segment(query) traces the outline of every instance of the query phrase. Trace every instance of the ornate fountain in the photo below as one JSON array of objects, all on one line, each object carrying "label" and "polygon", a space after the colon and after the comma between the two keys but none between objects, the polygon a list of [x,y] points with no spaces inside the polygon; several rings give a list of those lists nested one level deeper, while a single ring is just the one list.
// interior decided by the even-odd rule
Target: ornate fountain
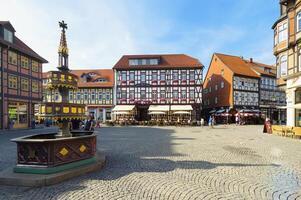
[{"label": "ornate fountain", "polygon": [[58,71],[50,71],[47,78],[48,80],[47,89],[58,91],[61,95],[62,99],[61,102],[49,102],[43,103],[40,107],[39,117],[45,119],[50,118],[59,122],[59,133],[32,135],[14,139],[12,141],[17,143],[17,164],[14,169],[14,172],[23,173],[46,174],[50,174],[89,164],[96,162],[96,135],[91,132],[78,131],[74,132],[70,131],[70,124],[72,119],[81,119],[85,117],[85,105],[69,103],[68,98],[70,89],[73,90],[77,88],[78,77],[69,72],[68,61],[68,50],[65,31],[66,33],[67,24],[63,21],[58,23],[62,29],[60,43],[58,51],[59,56],[58,67]]}]

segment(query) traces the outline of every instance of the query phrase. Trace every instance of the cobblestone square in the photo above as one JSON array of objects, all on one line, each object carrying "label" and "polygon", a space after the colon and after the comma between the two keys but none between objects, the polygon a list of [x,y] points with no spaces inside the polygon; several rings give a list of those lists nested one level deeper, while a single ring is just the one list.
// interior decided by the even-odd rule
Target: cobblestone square
[{"label": "cobblestone square", "polygon": [[[38,188],[31,188],[4,186],[0,186],[0,199],[30,199],[112,199],[301,199],[300,181],[301,171],[301,141],[262,133],[262,126],[218,126],[213,129],[206,127],[104,127],[97,130],[98,138],[98,148],[107,154],[107,162],[105,167],[102,171],[85,175],[53,186]],[[15,164],[16,144],[11,143],[9,139],[34,132],[50,132],[54,129],[43,129],[45,130],[24,131],[0,134],[0,171]]]}]

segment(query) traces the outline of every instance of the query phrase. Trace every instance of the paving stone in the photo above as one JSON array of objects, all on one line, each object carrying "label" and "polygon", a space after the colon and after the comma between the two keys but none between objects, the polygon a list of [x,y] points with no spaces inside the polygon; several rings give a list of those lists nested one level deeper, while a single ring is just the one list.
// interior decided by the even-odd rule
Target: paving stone
[{"label": "paving stone", "polygon": [[[0,186],[0,200],[7,199],[119,199],[215,199],[301,199],[300,181],[301,169],[301,141],[261,133],[262,126],[233,126],[219,126],[213,129],[207,127],[203,128],[197,127],[105,127],[97,130],[98,136],[98,149],[105,152],[107,159],[106,166],[102,171],[81,176],[59,184],[47,187],[33,188],[14,187]],[[15,147],[8,139],[28,134],[28,132],[10,133],[0,134],[0,171],[15,163]]]}]

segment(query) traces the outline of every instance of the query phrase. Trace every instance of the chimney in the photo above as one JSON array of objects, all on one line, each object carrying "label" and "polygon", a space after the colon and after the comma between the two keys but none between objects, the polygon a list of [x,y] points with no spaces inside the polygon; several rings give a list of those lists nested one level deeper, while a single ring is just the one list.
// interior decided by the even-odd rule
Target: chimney
[{"label": "chimney", "polygon": [[250,58],[250,63],[253,63],[253,58]]}]

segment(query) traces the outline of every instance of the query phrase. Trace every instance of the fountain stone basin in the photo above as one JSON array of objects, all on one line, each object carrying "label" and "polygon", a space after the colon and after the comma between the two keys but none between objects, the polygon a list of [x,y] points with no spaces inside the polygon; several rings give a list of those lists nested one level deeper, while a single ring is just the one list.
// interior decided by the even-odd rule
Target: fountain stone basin
[{"label": "fountain stone basin", "polygon": [[[14,169],[14,172],[21,173],[48,174],[54,173],[97,162],[95,156],[97,151],[96,144],[97,139],[96,135],[90,132],[83,132],[78,131],[71,137],[61,137],[57,138],[56,133],[31,135],[23,137],[17,138],[10,140],[17,144],[17,164]],[[74,136],[79,135],[81,136]]]}]

